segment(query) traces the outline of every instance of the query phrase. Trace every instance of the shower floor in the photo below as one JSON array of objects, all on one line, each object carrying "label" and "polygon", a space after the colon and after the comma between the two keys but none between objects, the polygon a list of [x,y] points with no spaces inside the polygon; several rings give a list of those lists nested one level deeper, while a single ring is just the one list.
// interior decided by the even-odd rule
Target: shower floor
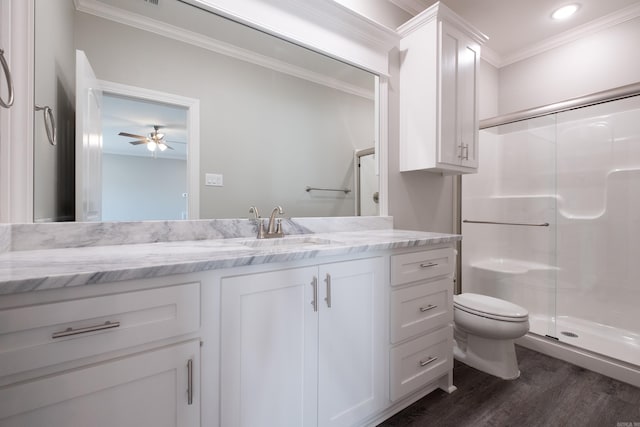
[{"label": "shower floor", "polygon": [[554,318],[537,314],[530,314],[530,332],[541,335],[551,335],[557,338],[561,342],[615,359],[635,365],[640,367],[640,334],[634,332],[605,325],[569,316],[560,316],[556,318],[555,330],[552,322]]}]

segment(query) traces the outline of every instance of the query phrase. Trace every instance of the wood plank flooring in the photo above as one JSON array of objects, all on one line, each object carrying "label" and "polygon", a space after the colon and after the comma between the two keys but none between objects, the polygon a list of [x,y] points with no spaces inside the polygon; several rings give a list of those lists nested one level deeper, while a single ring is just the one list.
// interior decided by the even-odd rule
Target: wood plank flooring
[{"label": "wood plank flooring", "polygon": [[551,427],[560,426],[565,427],[640,427],[640,389],[536,352],[516,346],[521,376],[517,381],[507,381],[498,379],[457,362],[454,369],[454,383],[459,389],[450,395],[438,389],[383,423],[379,427],[403,426],[463,427],[467,426],[480,427],[486,426]]}]

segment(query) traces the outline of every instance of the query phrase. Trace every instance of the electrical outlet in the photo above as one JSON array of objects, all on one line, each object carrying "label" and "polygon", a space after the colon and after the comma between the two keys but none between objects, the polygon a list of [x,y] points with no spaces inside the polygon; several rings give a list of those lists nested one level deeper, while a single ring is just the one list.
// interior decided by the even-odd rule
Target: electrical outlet
[{"label": "electrical outlet", "polygon": [[223,186],[223,175],[221,174],[206,173],[205,176],[205,185],[208,186]]}]

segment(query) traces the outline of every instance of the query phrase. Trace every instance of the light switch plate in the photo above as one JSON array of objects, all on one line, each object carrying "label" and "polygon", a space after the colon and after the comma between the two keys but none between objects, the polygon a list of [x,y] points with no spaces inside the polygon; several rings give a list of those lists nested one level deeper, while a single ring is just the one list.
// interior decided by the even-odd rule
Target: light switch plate
[{"label": "light switch plate", "polygon": [[208,186],[223,186],[223,175],[221,174],[206,173],[205,176],[205,185]]}]

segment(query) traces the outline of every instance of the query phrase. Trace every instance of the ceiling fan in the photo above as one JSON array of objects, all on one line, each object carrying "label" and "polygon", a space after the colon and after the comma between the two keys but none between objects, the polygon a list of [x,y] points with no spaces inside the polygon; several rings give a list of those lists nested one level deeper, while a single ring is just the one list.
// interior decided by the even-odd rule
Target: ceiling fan
[{"label": "ceiling fan", "polygon": [[154,125],[153,127],[153,131],[146,136],[138,135],[125,132],[120,132],[118,135],[137,139],[134,141],[129,141],[130,144],[135,145],[146,144],[148,150],[153,152],[157,149],[164,152],[167,148],[173,150],[171,146],[167,145],[164,139],[165,135],[159,132],[160,126]]}]

